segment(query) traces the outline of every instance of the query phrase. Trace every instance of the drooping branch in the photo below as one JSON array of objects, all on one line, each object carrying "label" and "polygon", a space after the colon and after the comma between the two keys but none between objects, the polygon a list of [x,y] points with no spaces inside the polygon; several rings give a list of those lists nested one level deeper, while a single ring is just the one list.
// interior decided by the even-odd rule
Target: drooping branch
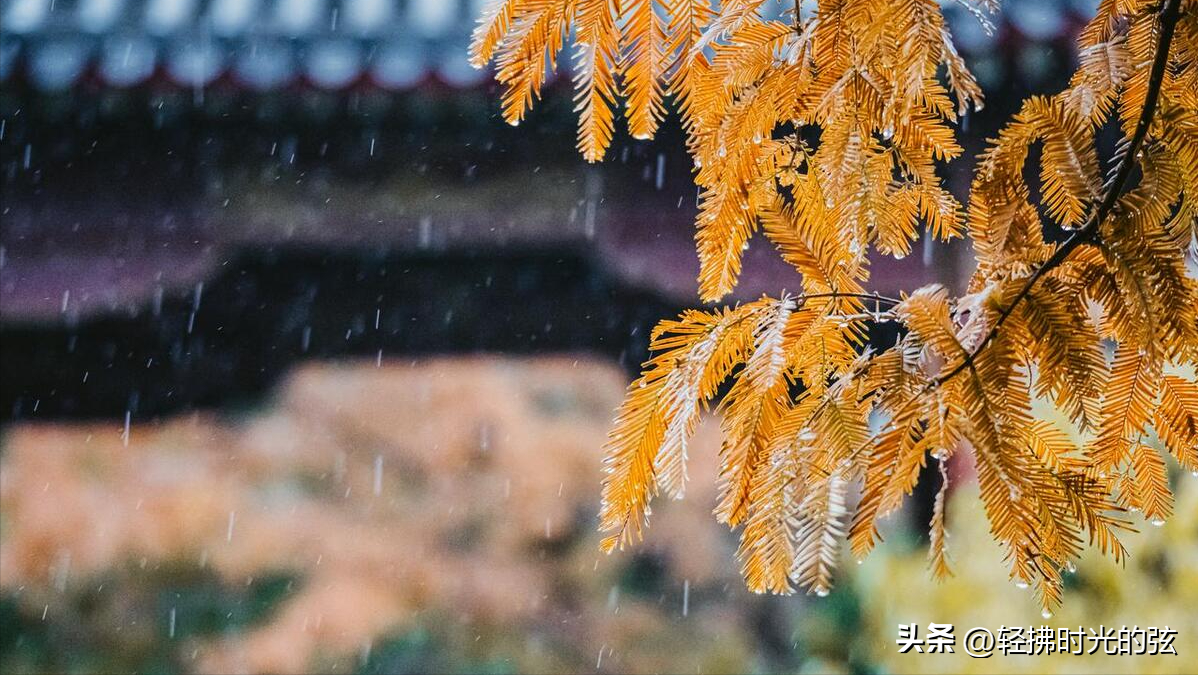
[{"label": "drooping branch", "polygon": [[1181,0],[1166,0],[1160,16],[1161,32],[1150,73],[1146,99],[1132,137],[1120,150],[1118,167],[1115,174],[1106,186],[1103,198],[1091,213],[1085,224],[1060,245],[1048,259],[1031,275],[1012,300],[1002,311],[976,347],[963,361],[931,383],[929,387],[942,385],[965,370],[973,367],[976,359],[995,337],[1003,324],[1045,275],[1065,262],[1072,253],[1083,244],[1100,242],[1099,227],[1109,217],[1126,188],[1134,169],[1137,156],[1142,148],[1156,111],[1168,62],[1170,48],[1180,16]]},{"label": "drooping branch", "polygon": [[[680,495],[685,481],[686,441],[702,409],[719,397],[724,441],[720,454],[721,522],[741,527],[742,571],[754,591],[826,590],[832,568],[822,564],[829,528],[816,538],[804,523],[831,523],[831,499],[806,499],[831,479],[863,479],[863,497],[848,536],[856,553],[868,553],[878,537],[876,520],[897,509],[917,484],[928,455],[942,460],[967,441],[974,449],[981,495],[996,540],[1007,548],[1012,578],[1036,584],[1045,609],[1060,603],[1061,569],[1078,556],[1083,534],[1119,560],[1122,501],[1135,502],[1146,516],[1166,514],[1170,492],[1162,461],[1139,450],[1128,474],[1105,479],[1095,460],[1033,422],[1032,397],[1048,396],[1080,426],[1099,428],[1110,446],[1154,426],[1170,451],[1189,467],[1198,427],[1198,383],[1182,382],[1168,395],[1152,390],[1163,359],[1125,348],[1117,369],[1105,365],[1087,300],[1098,300],[1115,335],[1152,331],[1160,344],[1194,363],[1198,318],[1180,244],[1193,201],[1189,186],[1198,181],[1188,141],[1192,101],[1183,90],[1195,65],[1169,52],[1185,40],[1183,17],[1194,0],[1107,3],[1079,37],[1080,63],[1067,89],[1054,97],[1033,97],[981,159],[967,212],[945,187],[935,168],[963,153],[947,111],[981,101],[981,88],[956,50],[937,3],[864,0],[825,3],[810,17],[797,0],[788,21],[760,15],[759,1],[672,0],[660,3],[668,17],[644,11],[649,3],[502,0],[510,11],[495,15],[484,35],[505,35],[497,48],[509,114],[540,89],[545,58],[559,52],[569,28],[584,36],[582,59],[596,63],[581,88],[601,94],[593,106],[582,100],[583,136],[592,159],[607,147],[616,96],[631,77],[629,109],[656,115],[669,95],[679,103],[699,191],[696,242],[701,300],[714,303],[736,289],[749,239],[763,230],[803,279],[797,291],[716,310],[690,310],[655,327],[650,347],[655,356],[629,390],[610,438],[602,515],[607,547],[638,539],[654,494]],[[867,292],[869,247],[898,258],[909,253],[923,222],[937,238],[971,235],[979,263],[971,288],[1001,287],[983,320],[959,326],[969,303],[931,286],[897,298]],[[1047,218],[1076,231],[1057,245],[1046,243],[1030,177],[1028,151],[1041,143],[1039,198]],[[1093,136],[1116,107],[1124,138],[1104,175]],[[867,324],[895,320],[907,331],[894,347],[876,354],[867,347]],[[998,9],[997,0],[957,0],[978,17]],[[933,559],[943,561],[943,513],[933,523]],[[891,421],[871,438],[869,418],[876,411]],[[817,129],[819,142],[808,147],[797,127]],[[1086,256],[1119,252],[1118,268]],[[1157,114],[1168,99],[1181,113]],[[1138,232],[1124,232],[1124,217],[1133,219]],[[947,83],[925,76],[945,68]]]},{"label": "drooping branch", "polygon": [[[973,350],[965,355],[964,359],[951,369],[929,382],[918,395],[911,397],[896,414],[904,412],[933,390],[943,385],[966,370],[974,369],[976,360],[996,337],[1001,327],[1047,273],[1064,263],[1073,252],[1083,244],[1097,242],[1099,227],[1112,213],[1134,170],[1136,156],[1142,147],[1156,110],[1168,61],[1169,51],[1180,15],[1181,0],[1167,0],[1161,11],[1161,34],[1151,68],[1146,99],[1132,137],[1120,151],[1119,164],[1114,175],[1105,187],[1103,198],[1089,216],[1084,225],[1072,234],[1028,279],[1008,305],[1001,310],[996,320]],[[876,441],[879,435],[873,435],[869,440],[856,448],[850,457],[855,457],[868,450]]]}]

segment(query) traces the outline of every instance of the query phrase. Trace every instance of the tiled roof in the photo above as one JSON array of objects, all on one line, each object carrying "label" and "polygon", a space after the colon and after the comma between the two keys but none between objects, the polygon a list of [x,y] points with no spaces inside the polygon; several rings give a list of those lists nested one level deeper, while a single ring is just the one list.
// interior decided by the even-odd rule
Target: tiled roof
[{"label": "tiled roof", "polygon": [[386,88],[406,88],[432,76],[454,86],[470,86],[486,76],[470,67],[465,56],[470,30],[484,0],[1,0],[0,5],[0,82],[21,74],[40,90],[64,90],[92,75],[108,86],[129,87],[157,78],[184,87],[205,86],[222,77],[251,89],[268,90],[296,83],[335,90],[362,81]]},{"label": "tiled roof", "polygon": [[[130,87],[154,80],[182,87],[204,87],[221,78],[251,90],[269,90],[296,84],[334,90],[361,83],[388,89],[409,88],[432,77],[457,88],[478,84],[487,76],[469,66],[465,56],[470,30],[485,0],[0,0],[0,83],[21,76],[40,91],[59,91],[87,81],[113,87]],[[1095,10],[1096,0],[1004,0],[1003,26],[993,34],[985,32],[960,4],[951,0],[944,3],[961,50],[983,56],[1010,35],[1032,42],[1055,40]],[[770,11],[781,12],[782,2]]]}]

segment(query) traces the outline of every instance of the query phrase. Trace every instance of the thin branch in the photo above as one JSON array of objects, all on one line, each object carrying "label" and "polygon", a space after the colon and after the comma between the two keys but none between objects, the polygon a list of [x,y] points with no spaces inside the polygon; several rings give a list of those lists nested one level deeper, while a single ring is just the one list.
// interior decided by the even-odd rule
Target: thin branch
[{"label": "thin branch", "polygon": [[835,319],[843,322],[872,321],[877,323],[892,322],[899,320],[893,312],[885,311],[887,312],[872,312],[853,314],[833,315]]},{"label": "thin branch", "polygon": [[1084,226],[1072,234],[1028,279],[1008,306],[1001,311],[997,319],[971,354],[950,371],[934,380],[929,387],[942,385],[967,368],[972,368],[975,360],[996,336],[1001,326],[1027,296],[1043,276],[1063,263],[1082,244],[1098,240],[1099,227],[1114,210],[1134,170],[1136,157],[1142,147],[1155,114],[1169,57],[1169,50],[1179,18],[1181,0],[1167,0],[1161,14],[1161,34],[1151,70],[1146,100],[1132,137],[1121,150],[1120,163],[1116,173],[1107,186],[1103,200],[1091,214]]},{"label": "thin branch", "polygon": [[825,293],[804,294],[796,297],[795,300],[801,302],[809,299],[836,298],[840,299],[845,298],[866,300],[885,303],[892,305],[897,305],[902,302],[900,299],[878,294],[867,293],[829,292]]}]

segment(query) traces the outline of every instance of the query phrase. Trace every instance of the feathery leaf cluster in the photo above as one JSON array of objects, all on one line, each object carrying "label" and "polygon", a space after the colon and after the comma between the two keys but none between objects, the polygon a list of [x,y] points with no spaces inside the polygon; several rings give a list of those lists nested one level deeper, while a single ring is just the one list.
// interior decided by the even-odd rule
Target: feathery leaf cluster
[{"label": "feathery leaf cluster", "polygon": [[[739,557],[751,590],[828,592],[843,543],[860,559],[878,543],[880,519],[902,507],[929,462],[938,463],[941,477],[930,526],[930,565],[935,575],[949,574],[945,504],[950,456],[971,453],[985,510],[1017,583],[1035,586],[1046,611],[1060,602],[1063,572],[1089,543],[1120,560],[1127,554],[1118,536],[1132,527],[1130,511],[1160,521],[1172,510],[1165,450],[1185,469],[1198,472],[1198,384],[1189,376],[1198,357],[1198,287],[1186,268],[1198,227],[1198,0],[1104,0],[1080,37],[1080,65],[1064,92],[1029,99],[978,159],[967,208],[945,189],[936,169],[962,153],[954,132],[962,116],[982,105],[982,92],[957,51],[937,0],[821,0],[814,12],[789,11],[789,21],[767,20],[761,0],[498,0],[474,32],[473,62],[496,61],[505,120],[520,122],[572,34],[579,151],[590,161],[600,160],[611,142],[621,102],[633,137],[652,137],[672,104],[680,114],[701,195],[696,237],[701,300],[715,302],[735,288],[748,240],[760,232],[801,275],[801,292],[711,311],[693,310],[659,325],[652,335],[653,357],[629,390],[608,444],[601,519],[608,550],[640,539],[656,493],[681,498],[686,484],[687,438],[718,393],[724,435],[717,519],[741,530]],[[868,252],[904,257],[920,234],[940,239],[968,236],[978,261],[964,296],[933,285],[892,300],[868,293]],[[877,352],[867,348],[866,328],[874,321],[896,321],[902,329],[897,345]],[[1066,431],[1031,415],[1035,399],[1054,403],[1076,427]],[[1100,157],[1095,138],[1104,128],[1122,137],[1114,156]],[[961,0],[984,23],[997,8],[994,0]],[[1072,232],[1062,244],[1045,237],[1050,226]]]}]

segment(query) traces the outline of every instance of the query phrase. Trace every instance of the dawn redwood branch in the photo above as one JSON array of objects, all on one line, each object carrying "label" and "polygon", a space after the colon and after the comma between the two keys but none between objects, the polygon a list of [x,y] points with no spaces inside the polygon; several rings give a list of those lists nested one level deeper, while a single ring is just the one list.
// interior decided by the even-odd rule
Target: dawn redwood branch
[{"label": "dawn redwood branch", "polygon": [[1117,171],[1106,187],[1103,199],[1091,213],[1084,226],[1073,233],[1028,279],[1008,306],[1004,308],[978,345],[961,363],[932,382],[930,386],[940,386],[968,368],[973,368],[975,360],[995,337],[1001,326],[1027,296],[1043,276],[1060,265],[1083,243],[1099,241],[1099,227],[1110,216],[1123,193],[1134,170],[1136,158],[1142,147],[1155,114],[1168,62],[1170,47],[1180,15],[1181,0],[1167,0],[1161,12],[1161,34],[1151,68],[1146,100],[1132,137],[1122,149]]}]

